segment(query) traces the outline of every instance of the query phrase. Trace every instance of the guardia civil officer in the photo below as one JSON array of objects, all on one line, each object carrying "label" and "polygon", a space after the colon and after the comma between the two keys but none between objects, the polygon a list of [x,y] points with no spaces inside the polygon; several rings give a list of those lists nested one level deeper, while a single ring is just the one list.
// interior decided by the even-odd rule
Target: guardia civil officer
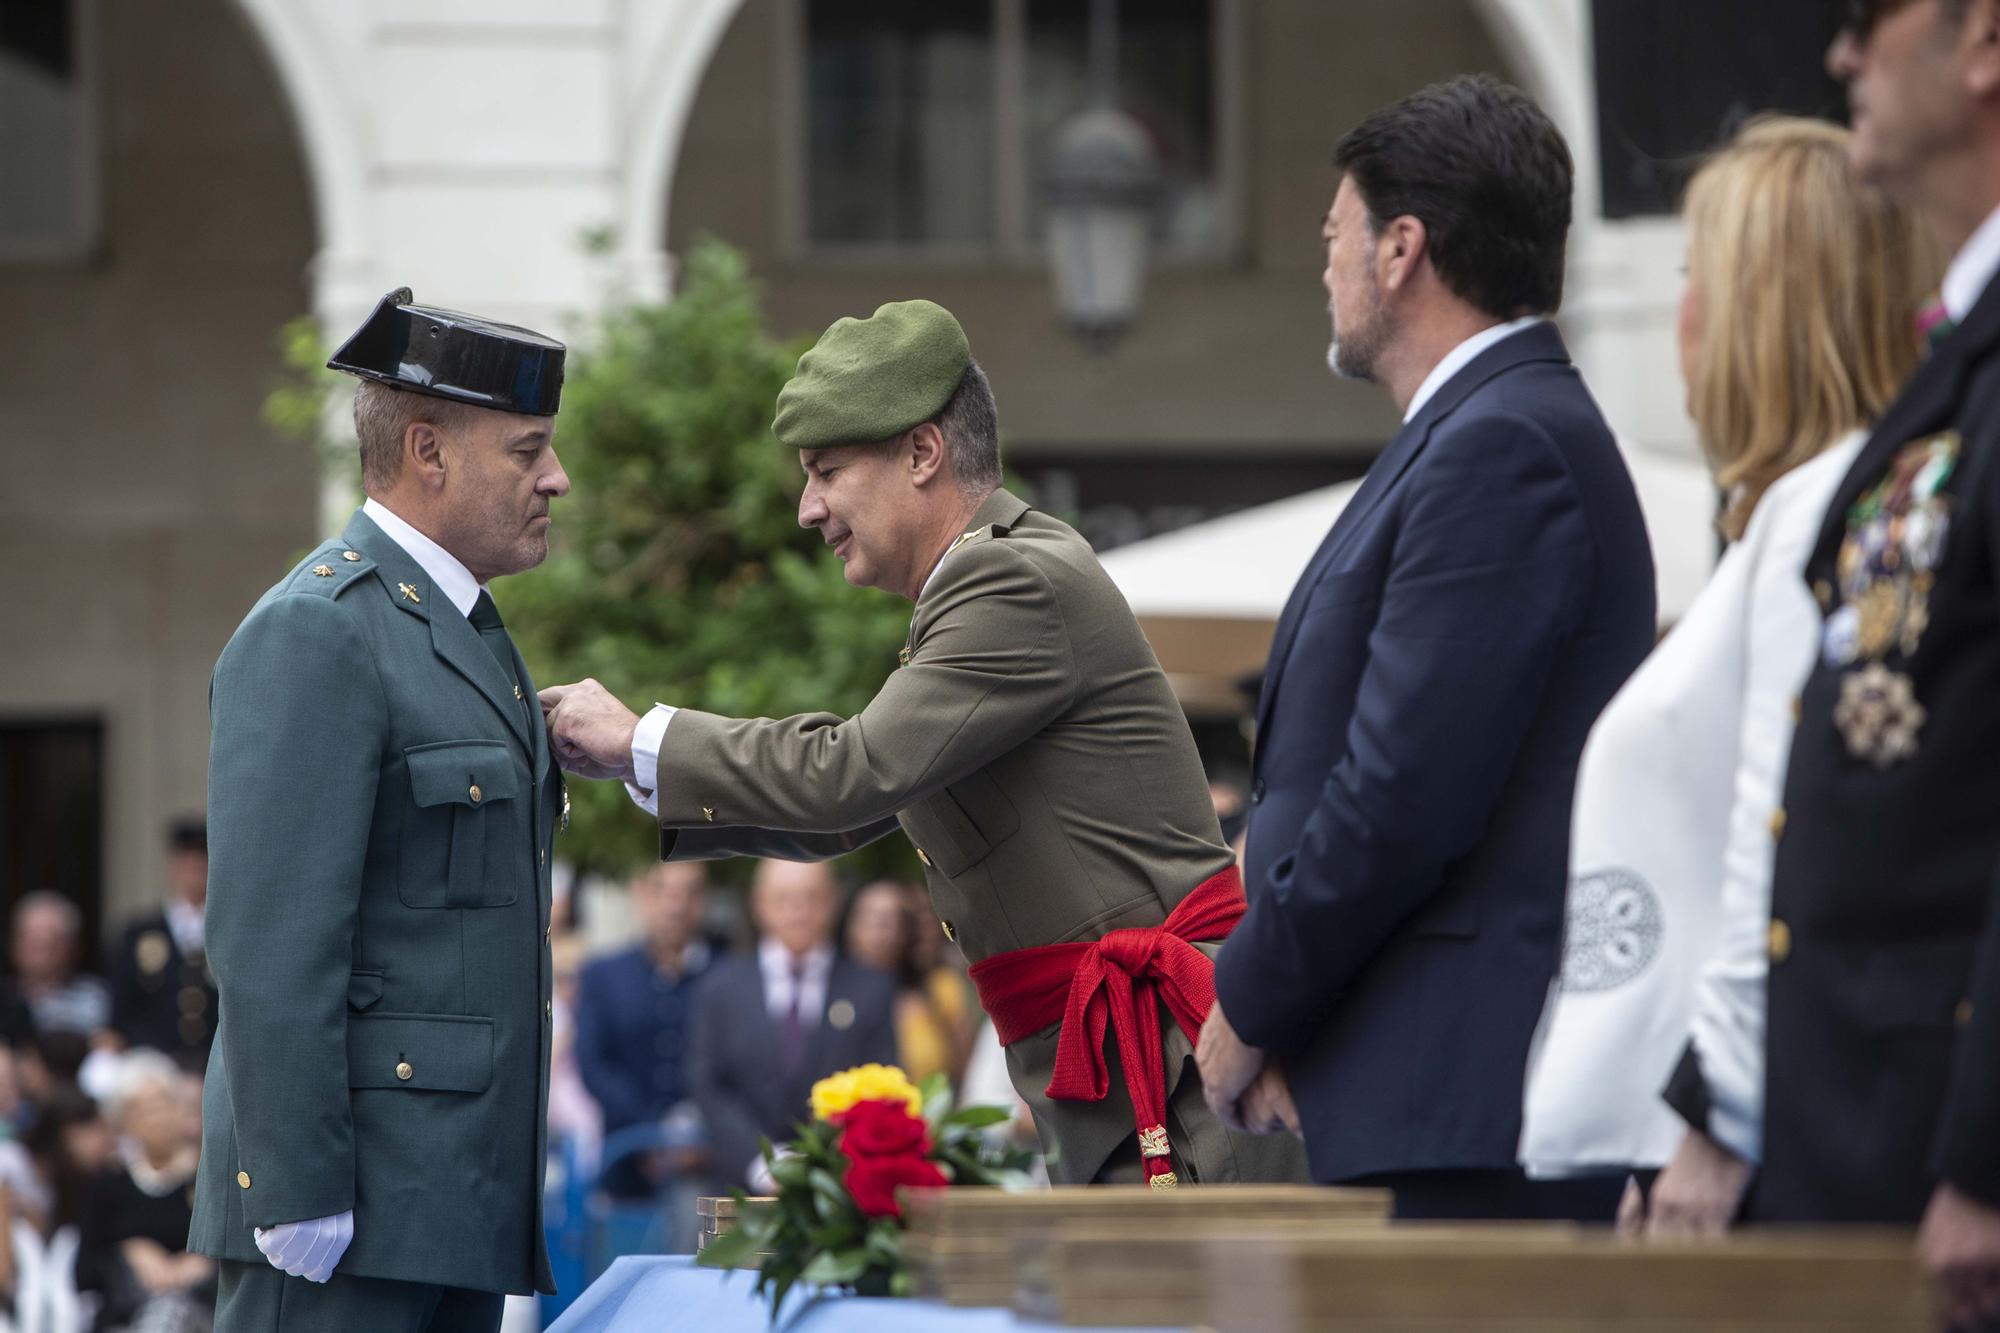
[{"label": "guardia civil officer", "polygon": [[550,1041],[549,854],[564,800],[530,678],[486,587],[545,559],[552,501],[569,489],[553,447],[564,347],[528,330],[420,304],[403,288],[388,295],[328,365],[361,378],[354,410],[367,501],[338,538],[321,544],[257,603],[226,647],[212,678],[207,947],[220,995],[219,1027],[207,1081],[203,1146],[190,1247],[221,1260],[217,1330],[495,1330],[505,1294],[553,1290],[541,1227]]}]

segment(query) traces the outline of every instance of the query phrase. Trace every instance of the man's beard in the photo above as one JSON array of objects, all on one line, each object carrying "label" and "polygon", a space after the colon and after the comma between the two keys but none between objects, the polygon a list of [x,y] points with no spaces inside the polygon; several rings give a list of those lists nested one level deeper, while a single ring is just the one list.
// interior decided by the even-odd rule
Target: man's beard
[{"label": "man's beard", "polygon": [[1389,340],[1390,331],[1388,319],[1377,292],[1372,291],[1368,308],[1361,320],[1349,329],[1345,338],[1335,336],[1328,344],[1327,363],[1331,371],[1340,377],[1373,382],[1376,378],[1376,364]]}]

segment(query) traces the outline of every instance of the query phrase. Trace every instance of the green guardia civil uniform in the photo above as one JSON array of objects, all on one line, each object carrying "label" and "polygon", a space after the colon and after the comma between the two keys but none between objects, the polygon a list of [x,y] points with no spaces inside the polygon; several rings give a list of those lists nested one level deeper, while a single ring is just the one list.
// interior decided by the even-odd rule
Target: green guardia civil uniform
[{"label": "green guardia civil uniform", "polygon": [[354,1239],[335,1273],[491,1291],[553,1290],[541,1226],[550,1041],[549,856],[564,797],[524,663],[510,674],[414,559],[361,513],[338,540],[323,544],[260,600],[224,649],[211,686],[209,954],[220,992],[220,1025],[208,1077],[191,1249],[262,1265],[251,1229],[355,1211]]},{"label": "green guardia civil uniform", "polygon": [[[440,1294],[553,1291],[542,1226],[551,1011],[550,860],[565,798],[529,673],[496,618],[484,638],[412,555],[363,512],[266,592],[230,639],[212,676],[207,945],[220,996],[218,1032],[208,1072],[190,1249],[224,1260],[224,1323],[231,1329],[457,1328],[438,1314]],[[489,405],[551,417],[560,380],[560,344],[494,349],[495,339],[540,337],[409,303],[407,289],[388,298],[344,353],[374,379],[425,372],[429,383],[489,386]],[[276,1271],[255,1245],[254,1229],[354,1213],[353,1240],[324,1287]]]},{"label": "green guardia civil uniform", "polygon": [[[658,773],[640,775],[656,792],[664,855],[686,858],[726,855],[833,856],[901,828],[919,850],[935,910],[970,961],[1033,946],[1097,939],[1117,929],[1158,927],[1181,899],[1232,864],[1186,718],[1124,598],[1079,533],[1002,489],[990,494],[918,598],[903,662],[861,714],[744,720],[684,709],[673,714],[660,746]],[[968,352],[935,358],[936,344],[964,346],[956,321],[936,306],[917,301],[837,324],[805,359],[779,407],[779,440],[805,448],[893,435],[937,413],[970,365]],[[1053,1026],[1007,1048],[1012,1083],[1034,1112],[1054,1180],[1140,1179],[1133,1115],[1113,1042],[1106,1045],[1110,1094],[1099,1102],[1049,1099],[1058,1028]],[[1231,1133],[1206,1110],[1188,1039],[1174,1023],[1163,1024],[1169,1136],[1182,1182],[1305,1180],[1304,1154],[1292,1136]]]}]

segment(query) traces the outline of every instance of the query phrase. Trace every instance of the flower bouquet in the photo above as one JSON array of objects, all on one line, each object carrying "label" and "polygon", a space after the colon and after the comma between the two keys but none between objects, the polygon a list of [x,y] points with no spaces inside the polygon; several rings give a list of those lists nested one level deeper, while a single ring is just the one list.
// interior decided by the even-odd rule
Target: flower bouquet
[{"label": "flower bouquet", "polygon": [[919,1089],[900,1068],[869,1063],[819,1081],[811,1091],[812,1122],[799,1126],[799,1136],[779,1150],[765,1141],[762,1152],[777,1190],[773,1202],[755,1203],[733,1190],[741,1214],[736,1229],[710,1243],[697,1260],[703,1266],[729,1268],[760,1264],[755,1291],[769,1299],[775,1317],[788,1291],[797,1283],[846,1289],[864,1295],[907,1295],[910,1286],[899,1242],[904,1227],[897,1187],[992,1186],[1015,1189],[1025,1185],[1026,1152],[990,1145],[981,1131],[1010,1119],[1010,1111],[989,1105],[954,1109],[946,1079],[936,1074]]}]

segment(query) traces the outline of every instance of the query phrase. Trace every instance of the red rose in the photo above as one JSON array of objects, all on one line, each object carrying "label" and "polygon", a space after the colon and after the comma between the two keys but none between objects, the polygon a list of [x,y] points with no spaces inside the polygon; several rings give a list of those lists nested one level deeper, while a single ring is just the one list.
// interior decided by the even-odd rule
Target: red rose
[{"label": "red rose", "polygon": [[869,1100],[857,1103],[838,1118],[843,1132],[839,1149],[856,1162],[863,1158],[921,1156],[926,1155],[931,1147],[926,1122],[911,1113],[903,1101]]},{"label": "red rose", "polygon": [[948,1185],[947,1179],[933,1163],[915,1156],[855,1158],[846,1174],[844,1182],[860,1211],[867,1217],[901,1217],[901,1210],[894,1191],[900,1186],[941,1187]]}]

